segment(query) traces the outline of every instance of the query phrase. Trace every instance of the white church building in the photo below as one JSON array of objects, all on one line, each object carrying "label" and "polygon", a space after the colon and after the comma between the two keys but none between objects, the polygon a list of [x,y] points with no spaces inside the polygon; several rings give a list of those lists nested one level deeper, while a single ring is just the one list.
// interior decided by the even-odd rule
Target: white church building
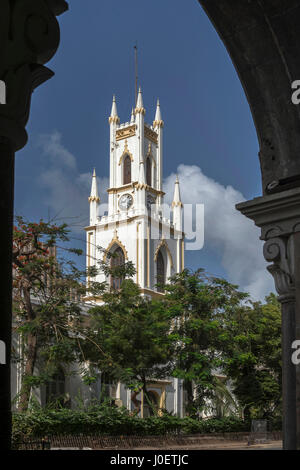
[{"label": "white church building", "polygon": [[[87,237],[86,260],[87,267],[97,266],[101,257],[105,260],[108,253],[116,253],[109,262],[122,264],[126,261],[131,261],[136,268],[135,281],[140,287],[142,295],[153,297],[164,296],[162,284],[166,283],[170,276],[184,270],[184,235],[182,229],[182,213],[183,207],[180,197],[179,181],[176,177],[172,207],[170,208],[164,204],[163,180],[163,131],[164,123],[162,119],[159,100],[157,104],[156,112],[152,125],[146,123],[141,88],[137,95],[136,107],[132,111],[130,121],[121,124],[118,114],[116,101],[114,96],[109,120],[110,132],[110,169],[108,195],[108,209],[104,216],[99,215],[100,200],[95,169],[92,178],[91,194],[89,198],[90,208],[90,225],[85,228]],[[182,380],[165,378],[148,384],[149,395],[158,408],[164,408],[181,417],[184,413]],[[141,416],[146,416],[149,412],[142,393],[132,400],[132,392],[120,384],[114,385],[107,385],[109,393],[117,405],[124,406],[133,411],[138,401],[140,404]],[[121,280],[107,277],[101,272],[95,280],[99,282],[105,282],[117,289]],[[85,298],[86,302],[95,305],[102,300],[98,298]],[[99,251],[98,247],[102,247],[103,251]]]},{"label": "white church building", "polygon": [[[111,262],[122,264],[126,261],[132,261],[136,270],[135,281],[140,287],[142,295],[153,297],[163,297],[163,286],[171,275],[181,272],[184,268],[184,234],[182,230],[182,215],[183,207],[180,196],[179,181],[176,177],[172,207],[164,206],[163,177],[163,133],[164,123],[162,119],[159,101],[157,103],[156,113],[152,125],[145,123],[145,111],[141,90],[139,90],[135,107],[132,111],[130,121],[122,124],[118,116],[116,101],[114,96],[109,121],[110,130],[109,147],[110,167],[107,214],[99,216],[100,202],[95,169],[92,178],[91,193],[89,198],[90,212],[89,226],[85,228],[86,232],[86,267],[96,266],[102,257],[106,258],[108,253],[116,253]],[[121,383],[116,384],[110,383],[100,372],[98,381],[90,386],[85,385],[78,371],[78,365],[62,370],[49,385],[34,389],[33,393],[36,399],[43,405],[57,397],[66,396],[65,405],[75,408],[78,396],[87,405],[93,397],[99,399],[104,393],[112,399],[117,406],[125,406],[130,412],[140,408],[139,416],[144,417],[150,414],[151,410],[144,400],[142,391],[139,395],[134,394]],[[150,381],[147,386],[149,396],[157,409],[165,409],[178,416],[185,416],[183,380],[167,377],[163,380]],[[12,364],[12,396],[16,397],[20,391],[22,372],[20,365]],[[121,280],[107,277],[101,272],[94,280],[100,282],[105,281],[113,287],[117,289]],[[91,306],[101,302],[101,298],[86,297],[84,310],[87,311]],[[20,338],[14,337],[14,347],[21,353],[21,345]],[[100,245],[104,250],[97,250]]]}]

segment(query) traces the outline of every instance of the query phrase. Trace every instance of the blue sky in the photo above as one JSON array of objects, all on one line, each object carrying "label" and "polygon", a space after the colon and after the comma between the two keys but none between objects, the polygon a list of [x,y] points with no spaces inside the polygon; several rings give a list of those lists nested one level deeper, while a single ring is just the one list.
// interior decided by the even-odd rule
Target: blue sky
[{"label": "blue sky", "polygon": [[[15,211],[30,220],[58,216],[80,227],[88,213],[88,196],[91,170],[96,167],[101,194],[105,194],[109,165],[109,134],[108,119],[113,93],[117,96],[118,112],[122,122],[127,121],[134,103],[134,45],[137,40],[139,51],[139,81],[142,88],[147,122],[153,123],[156,101],[159,96],[164,122],[164,163],[165,187],[171,191],[175,173],[180,175],[184,202],[205,203],[205,246],[201,251],[186,253],[187,267],[203,267],[214,274],[226,277],[259,298],[268,293],[272,287],[270,276],[265,270],[258,233],[253,224],[234,212],[234,203],[261,195],[261,184],[258,157],[258,145],[252,118],[243,90],[229,56],[210,22],[196,0],[154,0],[150,3],[143,0],[87,0],[70,0],[70,11],[59,18],[61,29],[61,45],[55,57],[48,65],[55,72],[56,76],[33,93],[30,121],[27,127],[29,134],[29,143],[16,157]],[[77,226],[74,238],[84,239]]]}]

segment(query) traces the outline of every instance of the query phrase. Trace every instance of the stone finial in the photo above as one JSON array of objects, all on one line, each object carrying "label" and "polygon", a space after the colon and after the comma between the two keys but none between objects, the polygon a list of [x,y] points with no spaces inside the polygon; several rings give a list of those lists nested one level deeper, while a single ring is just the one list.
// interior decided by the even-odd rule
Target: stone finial
[{"label": "stone finial", "polygon": [[113,95],[113,100],[112,105],[111,114],[109,118],[109,122],[110,124],[113,123],[119,124],[120,120],[118,116],[116,101],[115,95]]},{"label": "stone finial", "polygon": [[156,110],[155,119],[153,122],[153,127],[163,127],[164,125],[164,121],[162,119],[160,105],[159,98],[157,101],[157,106]]}]

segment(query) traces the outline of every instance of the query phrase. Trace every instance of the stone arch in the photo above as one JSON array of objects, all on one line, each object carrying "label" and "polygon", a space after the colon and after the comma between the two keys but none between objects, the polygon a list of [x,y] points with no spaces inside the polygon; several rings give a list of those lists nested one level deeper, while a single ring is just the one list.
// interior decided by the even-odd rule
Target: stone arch
[{"label": "stone arch", "polygon": [[[172,256],[168,246],[164,239],[162,240],[157,247],[155,253],[154,258],[155,264],[154,262],[155,268],[155,284],[165,284],[172,273],[173,263]],[[157,287],[158,292],[164,292],[164,289],[158,286]],[[161,281],[163,277],[163,282]]]},{"label": "stone arch", "polygon": [[125,141],[124,150],[119,160],[119,166],[121,166],[124,159],[127,154],[130,158],[131,162],[133,162],[134,161],[132,153],[129,151],[127,139]]},{"label": "stone arch", "polygon": [[[261,239],[266,240],[264,224],[268,217],[278,223],[280,218],[286,222],[286,207],[294,214],[287,189],[300,188],[300,139],[300,109],[291,100],[296,88],[299,96],[299,85],[300,45],[296,38],[298,34],[300,15],[300,0],[291,0],[287,2],[275,0],[198,0],[209,17],[225,46],[233,62],[242,84],[251,110],[259,142],[259,155],[262,178],[263,196],[277,192],[278,197],[275,221],[269,197],[259,198],[237,205],[237,209],[254,221],[262,230]],[[299,449],[299,439],[300,421],[299,404],[300,390],[297,386],[298,378],[290,359],[290,340],[286,332],[293,332],[297,323],[295,301],[289,303],[289,315],[285,314],[286,304],[282,301],[282,329],[286,334],[282,334],[283,365],[283,417],[283,449]],[[283,280],[286,296],[290,295],[290,273],[288,283],[286,272],[281,265],[282,260],[279,255],[277,262],[268,268],[274,277],[277,291],[282,294],[279,282]],[[298,253],[286,257],[292,263],[297,259]],[[284,242],[291,233],[285,233]]]},{"label": "stone arch", "polygon": [[290,184],[290,178],[296,178],[295,186],[300,186],[300,119],[299,106],[293,105],[291,100],[293,80],[299,79],[300,45],[295,39],[298,33],[300,14],[300,0],[291,0],[287,2],[283,2],[264,0],[241,0],[237,1],[219,0],[198,0],[213,24],[225,46],[232,60],[240,79],[250,106],[257,133],[260,148],[259,155],[262,177],[263,194],[273,191],[280,180],[280,190],[285,190],[284,184]]},{"label": "stone arch", "polygon": [[165,240],[163,238],[159,244],[156,249],[155,251],[154,260],[156,263],[158,253],[161,248],[164,247],[166,251],[169,260],[170,266],[172,269],[173,267],[173,261],[171,253],[169,248]]},{"label": "stone arch", "polygon": [[109,251],[110,253],[115,245],[116,249],[118,245],[123,251],[126,262],[128,259],[128,255],[127,251],[125,247],[121,242],[118,237],[116,233],[114,237],[111,241],[108,246],[105,250],[103,258],[103,261],[107,261],[107,258]]},{"label": "stone arch", "polygon": [[154,157],[153,156],[151,148],[151,144],[149,141],[148,151],[146,157],[146,163],[145,167],[146,171],[146,184],[149,186],[155,187],[156,183],[157,176],[156,173],[156,162]]}]

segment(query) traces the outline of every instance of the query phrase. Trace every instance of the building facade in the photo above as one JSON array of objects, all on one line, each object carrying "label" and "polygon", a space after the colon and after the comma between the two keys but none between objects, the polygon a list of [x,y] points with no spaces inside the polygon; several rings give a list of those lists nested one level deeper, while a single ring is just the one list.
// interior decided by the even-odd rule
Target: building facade
[{"label": "building facade", "polygon": [[[163,179],[163,131],[164,125],[158,100],[156,112],[152,126],[145,122],[145,111],[141,90],[139,90],[135,109],[132,110],[130,121],[121,124],[118,115],[116,101],[114,97],[109,122],[110,132],[109,147],[110,169],[107,214],[99,216],[100,202],[95,169],[92,178],[91,193],[89,198],[90,214],[89,226],[85,228],[86,232],[86,267],[98,266],[98,262],[106,259],[113,263],[122,264],[126,261],[131,261],[137,270],[133,280],[140,286],[142,295],[150,297],[163,297],[164,291],[163,286],[173,274],[181,272],[184,268],[184,235],[182,229],[182,205],[178,177],[175,182],[173,202],[170,208],[164,204]],[[64,397],[64,405],[73,408],[77,406],[78,398],[86,404],[95,399],[105,396],[110,397],[117,406],[125,406],[129,411],[139,410],[140,417],[145,417],[153,412],[144,400],[143,393],[135,394],[120,383],[111,383],[109,378],[99,372],[99,379],[90,386],[84,384],[77,363],[69,367],[61,367],[49,385],[35,388],[32,393],[43,406],[57,398]],[[150,397],[157,409],[165,409],[178,416],[184,416],[184,394],[183,384],[180,379],[166,377],[164,380],[148,381],[147,388]],[[22,367],[14,363],[12,370],[12,394],[17,397],[21,387]],[[100,272],[94,280],[101,282],[105,281],[113,288],[119,288],[120,279],[109,278]],[[86,315],[89,308],[93,305],[101,303],[101,298],[85,297],[81,314]],[[20,337],[14,337],[14,348],[21,356],[22,342]],[[38,362],[35,368],[39,370],[44,366]],[[109,258],[108,253],[114,253],[115,257]]]},{"label": "building facade", "polygon": [[[90,224],[86,229],[87,239],[86,262],[87,268],[98,265],[100,259],[121,265],[126,261],[130,261],[134,264],[136,271],[134,280],[140,287],[142,295],[153,297],[163,297],[163,286],[171,275],[184,270],[184,235],[182,229],[182,205],[178,178],[176,178],[172,207],[164,205],[163,178],[163,133],[164,123],[162,119],[159,100],[157,103],[156,112],[152,125],[146,123],[142,93],[140,88],[135,109],[132,110],[130,121],[122,124],[119,119],[115,97],[113,99],[111,113],[109,117],[110,135],[110,145],[109,150],[110,168],[107,211],[104,216],[99,215],[100,202],[95,169],[92,178],[91,194],[89,198],[90,208]],[[175,379],[167,380],[148,383],[148,388],[151,398],[157,407],[167,409],[175,414],[183,416],[183,392],[181,380]],[[124,405],[131,410],[139,406],[142,417],[149,412],[144,406],[142,394],[135,396],[121,384],[107,385],[110,394],[119,405]],[[99,283],[105,281],[116,289],[120,280],[108,277],[103,273],[99,273],[96,279]],[[102,302],[100,298],[87,298],[88,303]],[[109,261],[109,253],[116,254]]]}]

